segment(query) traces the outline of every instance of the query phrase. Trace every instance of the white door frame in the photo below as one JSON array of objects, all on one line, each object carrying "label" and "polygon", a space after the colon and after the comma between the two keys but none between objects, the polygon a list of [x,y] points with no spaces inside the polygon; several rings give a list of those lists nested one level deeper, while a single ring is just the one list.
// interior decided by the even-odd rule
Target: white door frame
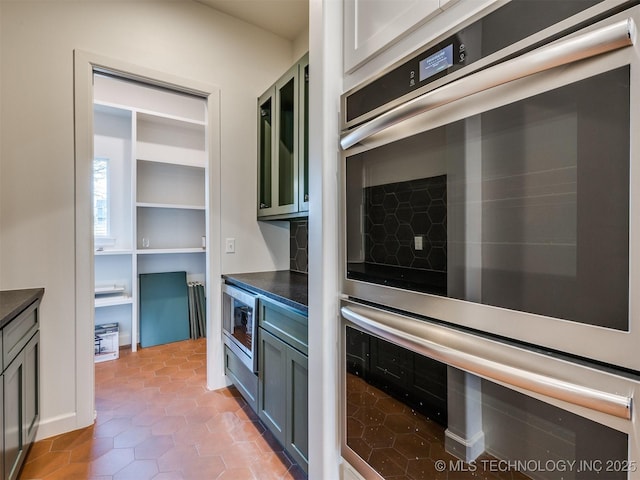
[{"label": "white door frame", "polygon": [[[93,149],[93,72],[106,72],[120,77],[196,95],[204,98],[207,102],[207,128],[206,149],[208,153],[207,176],[207,222],[206,299],[206,332],[221,331],[220,316],[211,313],[220,311],[220,288],[215,288],[221,275],[220,220],[220,91],[217,86],[178,77],[77,49],[74,53],[75,208],[75,386],[76,403],[75,425],[69,425],[68,430],[93,424],[95,417],[94,338],[94,271],[92,193],[91,189]],[[215,335],[207,335],[207,386],[211,389],[224,387],[223,353],[220,339]]]}]

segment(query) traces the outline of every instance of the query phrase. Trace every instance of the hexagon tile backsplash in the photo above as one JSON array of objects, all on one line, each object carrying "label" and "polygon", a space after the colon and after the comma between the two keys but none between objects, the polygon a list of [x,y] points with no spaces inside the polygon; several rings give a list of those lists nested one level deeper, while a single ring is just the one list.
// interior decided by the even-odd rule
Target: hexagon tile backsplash
[{"label": "hexagon tile backsplash", "polygon": [[446,175],[368,187],[364,188],[365,222],[365,262],[446,272],[447,266],[447,182]]},{"label": "hexagon tile backsplash", "polygon": [[308,273],[308,222],[306,218],[301,220],[290,220],[290,270],[304,273]]}]

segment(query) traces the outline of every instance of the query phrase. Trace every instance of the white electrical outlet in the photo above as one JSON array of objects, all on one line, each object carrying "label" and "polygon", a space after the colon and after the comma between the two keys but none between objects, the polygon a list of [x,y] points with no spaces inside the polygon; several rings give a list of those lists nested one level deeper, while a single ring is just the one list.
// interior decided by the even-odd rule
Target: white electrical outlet
[{"label": "white electrical outlet", "polygon": [[233,238],[226,238],[225,245],[225,253],[235,253],[235,239]]},{"label": "white electrical outlet", "polygon": [[423,237],[421,236],[415,236],[414,239],[414,247],[416,251],[420,251],[423,250]]}]

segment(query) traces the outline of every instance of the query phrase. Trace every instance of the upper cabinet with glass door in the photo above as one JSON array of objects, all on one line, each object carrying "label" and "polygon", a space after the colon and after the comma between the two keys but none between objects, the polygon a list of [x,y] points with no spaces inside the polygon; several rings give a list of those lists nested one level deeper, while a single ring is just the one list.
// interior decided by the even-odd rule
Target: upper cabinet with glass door
[{"label": "upper cabinet with glass door", "polygon": [[308,212],[309,208],[309,147],[308,143],[309,137],[309,70],[308,53],[298,63],[300,78],[299,85],[300,89],[298,98],[300,103],[299,124],[299,182],[299,211],[304,212]]},{"label": "upper cabinet with glass door", "polygon": [[257,216],[261,219],[283,219],[307,215],[308,203],[308,55],[304,56],[258,99],[258,195]]}]

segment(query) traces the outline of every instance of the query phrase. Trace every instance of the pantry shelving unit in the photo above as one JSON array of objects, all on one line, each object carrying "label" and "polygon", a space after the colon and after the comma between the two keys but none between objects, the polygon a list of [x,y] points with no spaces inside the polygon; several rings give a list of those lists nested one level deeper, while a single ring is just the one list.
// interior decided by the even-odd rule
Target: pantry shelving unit
[{"label": "pantry shelving unit", "polygon": [[111,229],[108,238],[95,238],[95,324],[118,322],[120,333],[119,345],[129,345],[135,351],[139,342],[139,317],[138,278],[140,274],[176,271],[187,271],[187,280],[205,283],[207,206],[206,101],[200,98],[96,74],[94,82],[94,157],[109,159],[109,217]]}]

